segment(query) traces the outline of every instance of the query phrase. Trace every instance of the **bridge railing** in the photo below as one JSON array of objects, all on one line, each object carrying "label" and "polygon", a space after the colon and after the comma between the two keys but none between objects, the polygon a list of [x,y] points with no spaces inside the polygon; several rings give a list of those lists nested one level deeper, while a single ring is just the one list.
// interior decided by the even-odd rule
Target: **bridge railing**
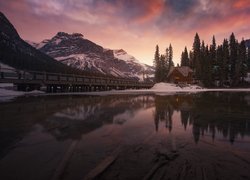
[{"label": "bridge railing", "polygon": [[152,86],[152,83],[145,82],[141,82],[134,80],[122,78],[117,78],[93,76],[85,75],[73,74],[53,73],[47,72],[33,71],[29,71],[19,70],[7,68],[0,68],[0,79],[7,81],[15,80],[16,83],[19,79],[21,83],[22,82],[27,82],[32,81],[47,83],[72,83],[77,84],[108,85],[128,85],[133,86],[131,85],[138,86]]}]

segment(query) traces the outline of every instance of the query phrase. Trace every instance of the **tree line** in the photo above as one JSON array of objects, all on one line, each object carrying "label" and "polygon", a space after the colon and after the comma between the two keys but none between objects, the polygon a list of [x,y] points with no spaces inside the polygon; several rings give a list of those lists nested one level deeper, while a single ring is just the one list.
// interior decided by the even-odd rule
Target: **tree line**
[{"label": "tree line", "polygon": [[159,50],[159,46],[157,44],[156,47],[154,58],[155,76],[155,82],[163,82],[167,80],[168,71],[169,72],[171,67],[174,66],[173,59],[173,48],[170,42],[169,48],[168,46],[166,49],[164,54],[160,54]]},{"label": "tree line", "polygon": [[250,48],[247,48],[245,40],[243,39],[239,42],[235,37],[234,32],[230,35],[229,39],[224,39],[222,44],[217,46],[215,37],[213,35],[211,45],[205,44],[205,42],[201,40],[197,32],[194,38],[193,46],[192,50],[188,53],[186,46],[181,55],[181,66],[188,66],[193,69],[194,73],[194,78],[205,86],[208,87],[218,86],[223,87],[243,86],[245,84],[244,79],[246,76],[248,71],[250,71]]}]

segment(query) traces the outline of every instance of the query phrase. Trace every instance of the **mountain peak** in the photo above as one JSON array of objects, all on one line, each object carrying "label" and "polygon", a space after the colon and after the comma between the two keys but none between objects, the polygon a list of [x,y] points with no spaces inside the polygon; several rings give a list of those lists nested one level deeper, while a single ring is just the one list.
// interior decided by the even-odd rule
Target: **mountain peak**
[{"label": "mountain peak", "polygon": [[83,34],[79,33],[73,33],[71,34],[63,32],[59,32],[53,37],[60,38],[65,38],[65,37],[70,39],[74,38],[73,39],[79,38],[83,38],[84,37]]},{"label": "mountain peak", "polygon": [[145,69],[147,70],[149,78],[154,70],[150,67],[140,63],[136,58],[130,55],[123,49],[111,50],[113,49],[105,49],[101,46],[96,44],[88,39],[83,38],[83,35],[79,33],[74,33],[70,34],[63,32],[58,32],[52,39],[44,41],[40,46],[37,46],[38,49],[43,52],[61,62],[75,68],[91,72],[95,72],[112,75],[118,77],[133,78],[143,80],[143,72],[145,75]]},{"label": "mountain peak", "polygon": [[124,50],[122,49],[113,50],[116,52],[114,53],[121,54],[126,54],[128,53]]},{"label": "mountain peak", "polygon": [[58,36],[68,36],[70,34],[63,32],[59,32],[55,35]]},{"label": "mountain peak", "polygon": [[72,36],[74,37],[78,37],[83,38],[85,36],[83,34],[79,33],[73,33]]}]

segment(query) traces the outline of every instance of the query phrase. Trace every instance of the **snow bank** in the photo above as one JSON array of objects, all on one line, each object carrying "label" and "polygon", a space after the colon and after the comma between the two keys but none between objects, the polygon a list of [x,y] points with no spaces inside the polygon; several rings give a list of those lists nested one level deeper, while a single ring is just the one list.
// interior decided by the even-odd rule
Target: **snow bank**
[{"label": "snow bank", "polygon": [[202,91],[207,90],[199,86],[195,85],[180,85],[168,83],[158,83],[156,84],[150,89],[154,92],[193,92]]},{"label": "snow bank", "polygon": [[0,88],[4,88],[4,89],[8,88],[8,89],[12,88],[13,89],[14,88],[14,84],[12,83],[0,83]]},{"label": "snow bank", "polygon": [[26,93],[24,92],[11,90],[0,88],[0,98],[4,96],[6,97],[7,96],[18,96],[23,95]]},{"label": "snow bank", "polygon": [[0,67],[2,68],[14,70],[16,69],[12,67],[5,64],[1,62],[0,63]]},{"label": "snow bank", "polygon": [[0,83],[2,87],[0,87],[0,102],[3,102],[11,100],[19,96],[28,95],[39,95],[44,94],[44,92],[36,90],[28,92],[18,91],[8,89],[4,89],[7,88],[2,86],[4,85]]}]

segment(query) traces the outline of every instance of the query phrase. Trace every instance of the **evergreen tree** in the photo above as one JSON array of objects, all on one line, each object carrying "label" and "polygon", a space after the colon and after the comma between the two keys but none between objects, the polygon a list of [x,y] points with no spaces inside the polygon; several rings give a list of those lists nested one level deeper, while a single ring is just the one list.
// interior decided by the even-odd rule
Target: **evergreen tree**
[{"label": "evergreen tree", "polygon": [[247,65],[247,54],[246,49],[245,42],[246,41],[242,40],[239,46],[238,64],[239,72],[240,81],[242,82],[244,81],[244,77],[246,77],[248,68]]},{"label": "evergreen tree", "polygon": [[173,49],[171,43],[169,46],[169,59],[168,57],[169,65],[169,69],[168,69],[169,71],[171,67],[174,66],[173,61]]},{"label": "evergreen tree", "polygon": [[189,64],[190,68],[194,70],[194,58],[193,51],[190,51],[189,54]]},{"label": "evergreen tree", "polygon": [[222,82],[223,84],[229,80],[230,68],[230,63],[229,65],[230,60],[229,47],[229,43],[227,39],[224,39],[222,47],[223,47],[223,61],[222,68],[221,72],[222,70],[221,74],[223,82]]},{"label": "evergreen tree", "polygon": [[167,77],[170,69],[169,64],[169,48],[166,48],[165,55],[165,78],[167,81]]},{"label": "evergreen tree", "polygon": [[195,75],[197,79],[201,79],[201,64],[200,53],[200,49],[201,45],[200,40],[198,33],[197,32],[194,39],[193,48],[193,64],[194,68],[193,69],[195,73]]},{"label": "evergreen tree", "polygon": [[218,72],[217,70],[218,74],[217,74],[219,81],[219,85],[222,86],[225,79],[224,72],[223,73],[224,64],[223,66],[224,62],[223,64],[224,59],[223,46],[221,45],[219,45],[217,49],[217,54],[216,52],[217,59],[217,63],[218,69],[217,67]]},{"label": "evergreen tree", "polygon": [[181,66],[189,66],[189,57],[188,52],[186,46],[183,53],[182,51],[181,60]]},{"label": "evergreen tree", "polygon": [[168,72],[170,68],[169,66],[170,62],[169,64],[169,48],[166,48],[166,50],[165,54],[166,52],[165,56],[166,60],[165,58],[166,66],[167,67],[165,67]]},{"label": "evergreen tree", "polygon": [[166,63],[165,59],[166,61],[165,55],[161,55],[160,58],[160,79],[159,77],[160,81],[161,82],[167,81],[166,80],[167,72],[166,67]]},{"label": "evergreen tree", "polygon": [[212,62],[210,57],[210,53],[208,45],[206,45],[203,60],[203,84],[207,87],[211,87],[213,85],[212,76]]},{"label": "evergreen tree", "polygon": [[160,82],[160,78],[161,74],[160,70],[161,72],[160,65],[160,58],[159,47],[157,44],[156,47],[154,58],[155,75],[155,82]]},{"label": "evergreen tree", "polygon": [[236,46],[238,46],[236,41],[234,33],[232,33],[230,37],[230,42],[229,47],[230,57],[229,61],[230,59],[229,65],[230,63],[230,77],[234,84],[235,84],[237,74],[236,76],[236,69],[237,57],[237,53],[238,47]]},{"label": "evergreen tree", "polygon": [[210,46],[210,56],[212,64],[212,78],[215,82],[216,79],[218,79],[218,72],[219,74],[218,70],[218,66],[216,58],[216,43],[215,36],[213,36],[212,39],[212,44]]},{"label": "evergreen tree", "polygon": [[206,68],[205,64],[204,66],[204,59],[206,58],[205,51],[205,42],[202,40],[200,51],[200,60],[202,60],[203,62],[201,64],[201,70],[200,74],[201,72],[200,76],[201,75],[200,79],[203,81],[205,77],[206,74],[204,73]]},{"label": "evergreen tree", "polygon": [[248,72],[250,72],[250,48],[248,46],[247,51],[247,62],[248,68]]},{"label": "evergreen tree", "polygon": [[181,54],[181,66],[185,66],[184,53],[183,51]]}]

